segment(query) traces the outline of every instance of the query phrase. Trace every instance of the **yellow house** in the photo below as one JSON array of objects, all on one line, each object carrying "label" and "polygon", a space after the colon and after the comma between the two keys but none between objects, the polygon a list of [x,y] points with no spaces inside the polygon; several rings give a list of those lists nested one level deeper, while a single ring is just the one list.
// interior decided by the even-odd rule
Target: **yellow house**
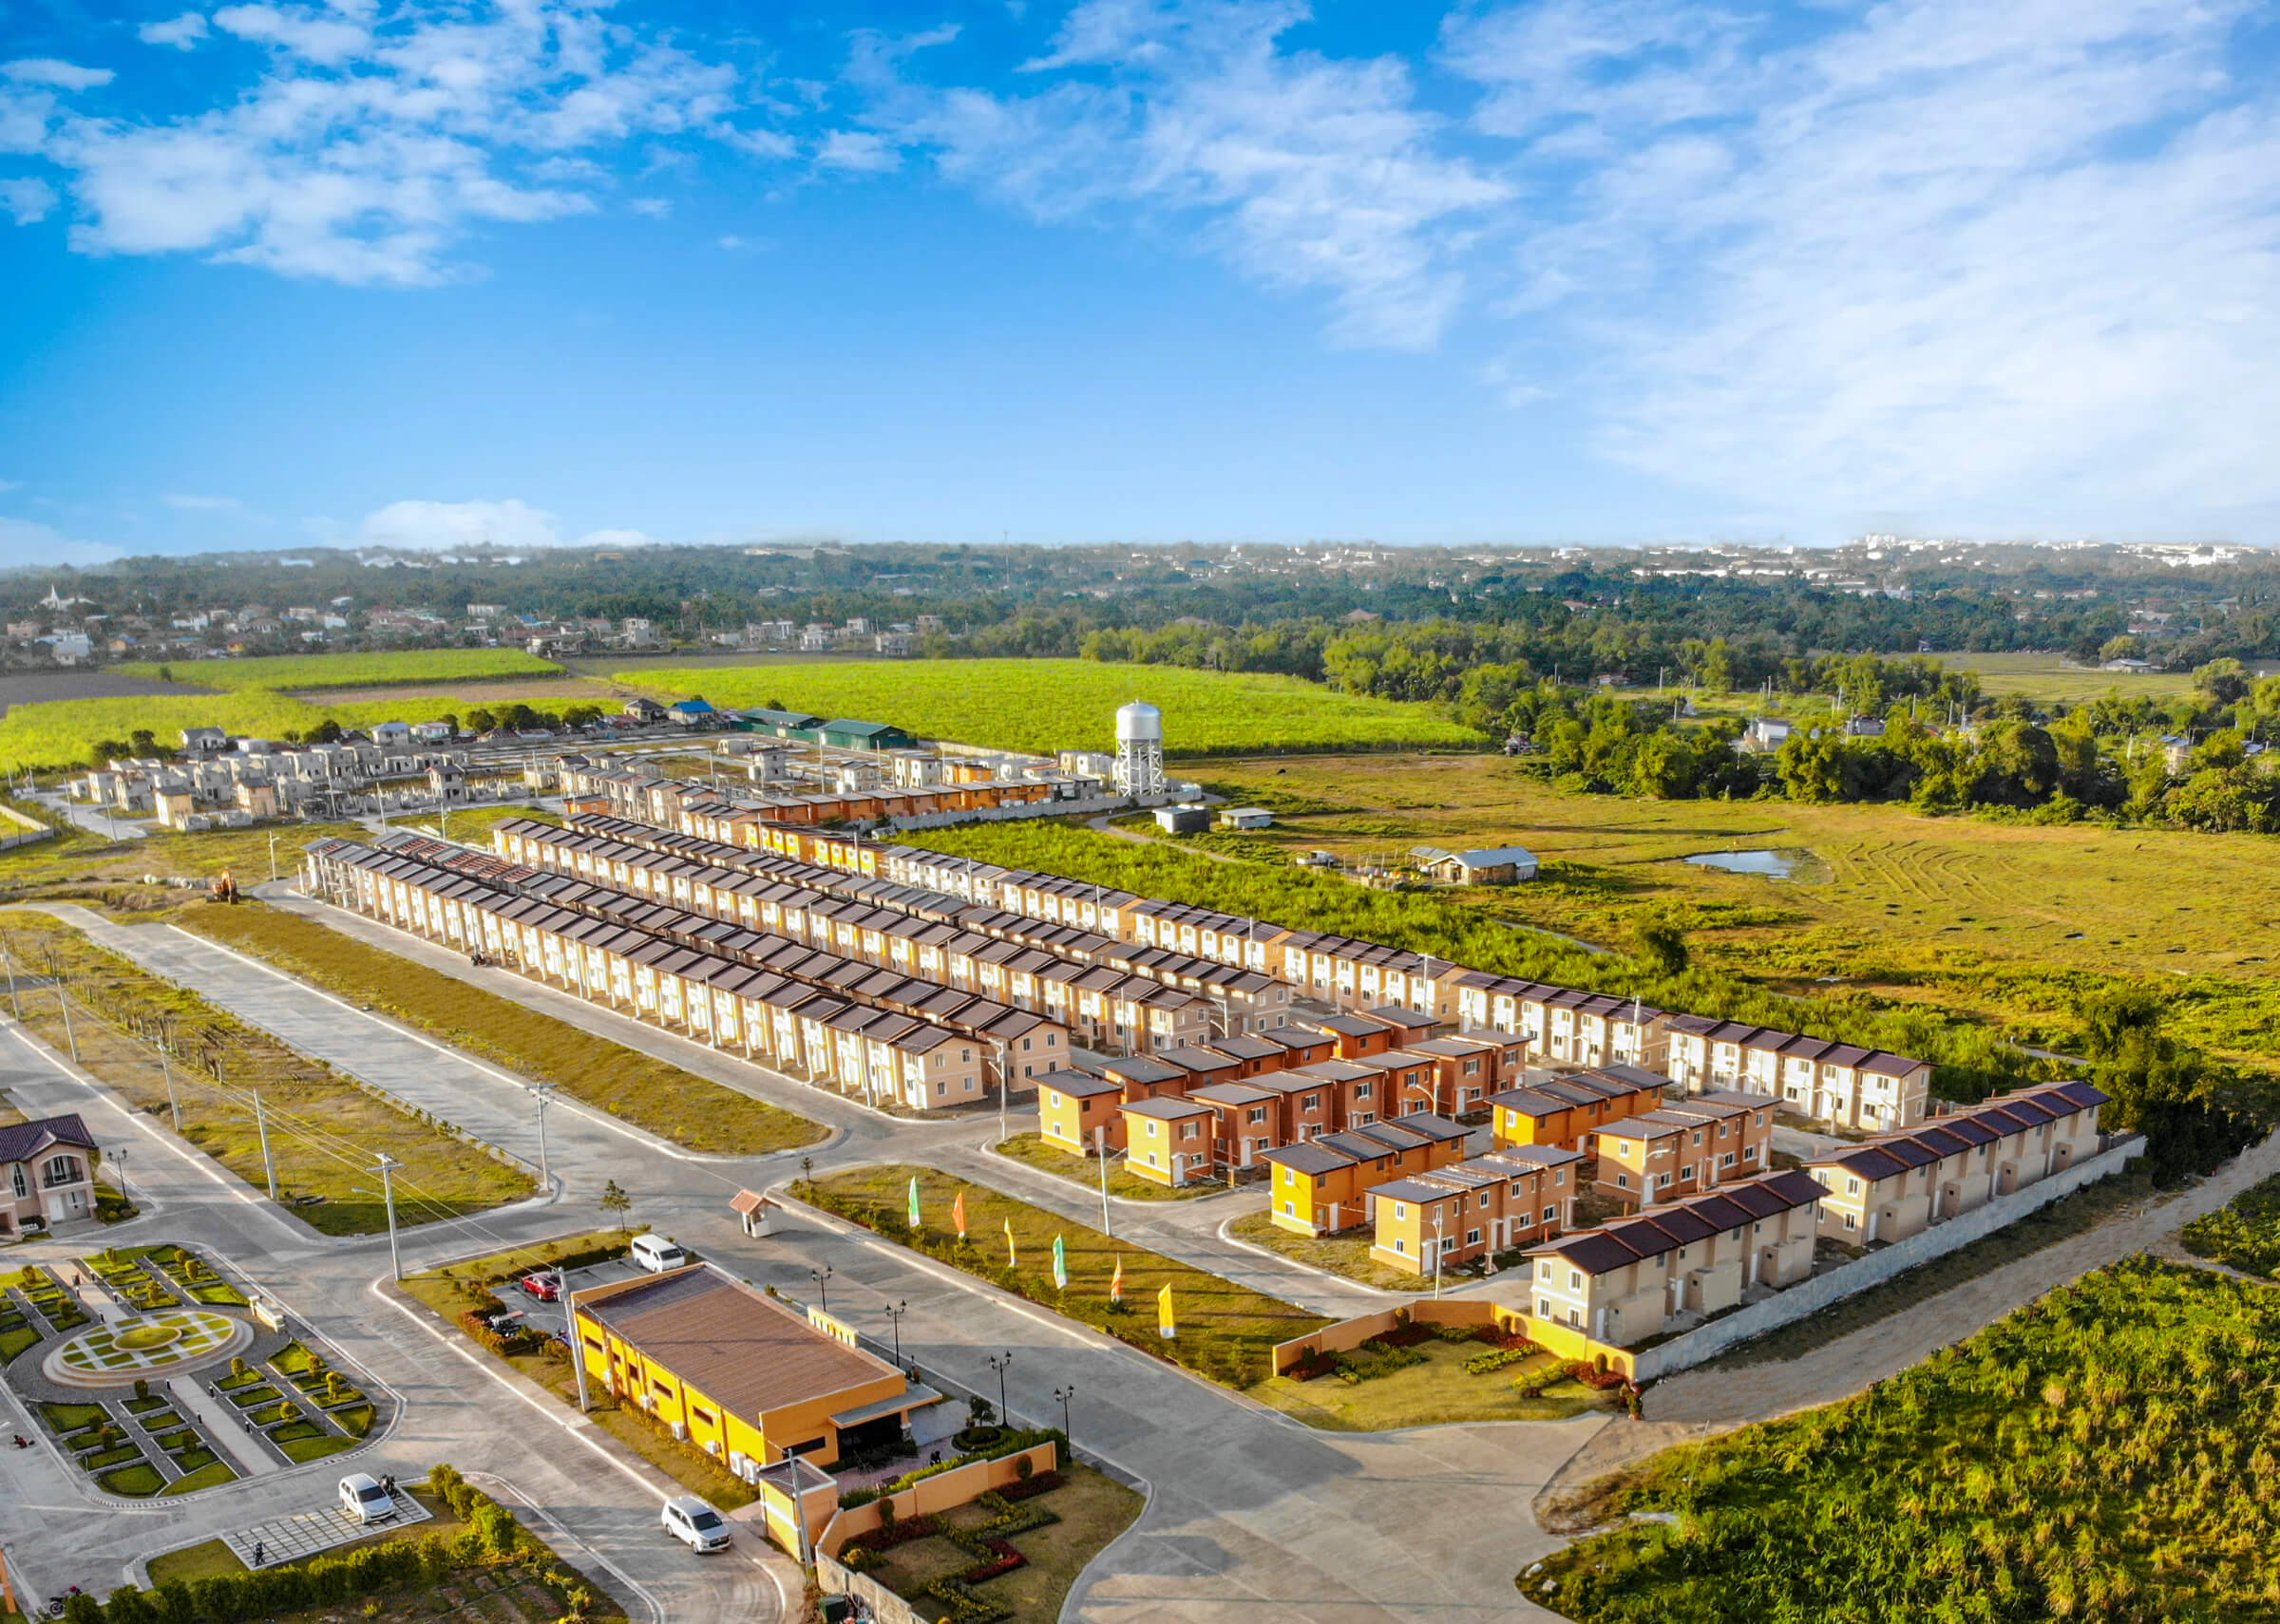
[{"label": "yellow house", "polygon": [[819,1312],[805,1317],[707,1263],[576,1293],[572,1304],[584,1393],[606,1392],[720,1460],[735,1476],[756,1483],[760,1468],[797,1456],[827,1468],[846,1451],[889,1443],[906,1429],[910,1412],[940,1401],[939,1393],[910,1383],[897,1368],[856,1347],[853,1333]]},{"label": "yellow house", "polygon": [[1125,1148],[1126,1124],[1120,1107],[1123,1090],[1120,1083],[1068,1069],[1049,1071],[1037,1080],[1040,1137],[1071,1154],[1090,1155],[1094,1149],[1095,1128],[1103,1130],[1107,1150],[1113,1152]]}]

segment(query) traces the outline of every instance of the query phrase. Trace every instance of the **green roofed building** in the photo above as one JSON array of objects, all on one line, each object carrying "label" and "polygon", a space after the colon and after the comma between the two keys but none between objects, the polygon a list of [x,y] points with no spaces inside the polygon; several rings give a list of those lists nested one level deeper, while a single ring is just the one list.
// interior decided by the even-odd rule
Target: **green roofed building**
[{"label": "green roofed building", "polygon": [[806,713],[762,708],[746,708],[735,714],[753,730],[773,734],[781,738],[812,741],[816,730],[825,725],[825,719]]},{"label": "green roofed building", "polygon": [[916,747],[917,740],[905,730],[892,725],[847,719],[835,719],[822,724],[822,740],[827,746],[844,748],[885,751],[908,749]]}]

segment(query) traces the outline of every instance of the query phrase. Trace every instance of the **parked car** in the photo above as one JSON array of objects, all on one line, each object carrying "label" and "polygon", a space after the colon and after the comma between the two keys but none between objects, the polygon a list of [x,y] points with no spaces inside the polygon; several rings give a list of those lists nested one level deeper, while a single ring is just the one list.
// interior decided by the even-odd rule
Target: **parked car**
[{"label": "parked car", "polygon": [[683,1495],[671,1498],[664,1503],[661,1514],[661,1525],[667,1533],[688,1544],[694,1552],[703,1554],[726,1549],[732,1540],[726,1521],[715,1509],[695,1496]]},{"label": "parked car", "polygon": [[560,1275],[553,1271],[542,1271],[523,1276],[518,1283],[521,1290],[540,1301],[552,1302],[560,1299],[562,1283]]},{"label": "parked car", "polygon": [[646,1272],[660,1274],[688,1265],[692,1260],[688,1253],[671,1238],[652,1234],[644,1234],[635,1237],[630,1248],[632,1262]]},{"label": "parked car", "polygon": [[342,1478],[337,1488],[342,1512],[352,1521],[366,1525],[392,1519],[398,1513],[393,1499],[370,1474],[358,1473]]}]

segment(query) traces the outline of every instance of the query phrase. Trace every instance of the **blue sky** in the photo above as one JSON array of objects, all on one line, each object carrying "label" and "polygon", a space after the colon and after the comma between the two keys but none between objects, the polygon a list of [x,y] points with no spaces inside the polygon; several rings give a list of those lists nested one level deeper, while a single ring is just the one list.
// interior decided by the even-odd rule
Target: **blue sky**
[{"label": "blue sky", "polygon": [[1834,540],[1854,531],[2280,539],[2280,132],[2271,6],[2206,0],[1890,0],[1882,6],[1630,0],[1358,4],[1350,0],[906,0],[814,8],[401,0],[222,5],[0,1],[0,563],[232,546],[840,536],[859,539]]}]

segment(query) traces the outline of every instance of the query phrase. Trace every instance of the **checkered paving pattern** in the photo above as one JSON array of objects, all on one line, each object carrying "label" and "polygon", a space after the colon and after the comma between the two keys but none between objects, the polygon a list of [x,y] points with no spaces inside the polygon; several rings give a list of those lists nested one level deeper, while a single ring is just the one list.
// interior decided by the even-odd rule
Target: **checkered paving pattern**
[{"label": "checkered paving pattern", "polygon": [[224,1542],[249,1569],[273,1566],[302,1559],[390,1527],[402,1527],[430,1520],[432,1514],[408,1492],[399,1487],[393,1497],[397,1516],[392,1522],[370,1526],[354,1521],[335,1505],[259,1523],[243,1530],[223,1534]]}]

